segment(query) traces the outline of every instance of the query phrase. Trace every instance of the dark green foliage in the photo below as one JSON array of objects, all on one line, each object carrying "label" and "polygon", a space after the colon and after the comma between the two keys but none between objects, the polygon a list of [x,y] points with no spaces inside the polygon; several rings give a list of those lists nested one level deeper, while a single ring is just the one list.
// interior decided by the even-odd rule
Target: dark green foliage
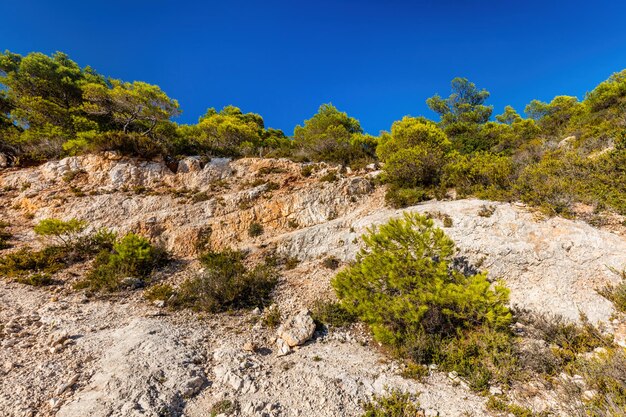
[{"label": "dark green foliage", "polygon": [[456,78],[451,81],[452,93],[448,98],[444,99],[437,95],[427,99],[427,105],[441,117],[440,124],[452,141],[457,149],[464,153],[468,153],[483,150],[488,150],[494,143],[485,139],[485,135],[481,135],[481,125],[487,123],[493,111],[493,107],[484,105],[490,94],[485,90],[478,90],[475,84],[464,78]]},{"label": "dark green foliage", "polygon": [[401,188],[394,186],[389,186],[385,195],[385,202],[393,208],[402,208],[417,205],[417,204],[430,198],[428,192],[420,188]]},{"label": "dark green foliage", "polygon": [[167,260],[165,252],[161,249],[152,245],[148,240],[133,233],[129,233],[114,243],[111,250],[103,250],[98,253],[91,271],[80,281],[76,283],[76,288],[81,289],[85,288],[94,291],[102,291],[113,292],[129,287],[143,286],[153,271],[164,264]]},{"label": "dark green foliage", "polygon": [[357,120],[340,111],[331,104],[323,104],[312,118],[305,121],[304,126],[297,126],[294,131],[294,144],[296,148],[296,155],[308,160],[340,163],[344,165],[357,164],[363,164],[363,161],[369,161],[375,158],[376,138],[363,134],[362,128]]},{"label": "dark green foliage", "polygon": [[357,317],[346,309],[340,303],[320,300],[317,300],[312,307],[312,316],[318,324],[339,328],[348,326],[356,321]]},{"label": "dark green foliage", "polygon": [[274,268],[264,265],[260,265],[248,270],[243,262],[245,256],[240,252],[227,250],[222,252],[208,252],[201,255],[200,260],[204,269],[194,277],[183,282],[174,300],[176,306],[190,308],[201,311],[216,312],[232,309],[263,307],[269,304],[272,292],[278,280],[278,274]]},{"label": "dark green foliage", "polygon": [[69,249],[65,247],[55,246],[50,246],[43,249],[35,251],[30,248],[23,248],[0,257],[0,275],[8,277],[16,277],[27,276],[34,273],[39,274],[53,274],[63,269],[69,265]]},{"label": "dark green foliage", "polygon": [[443,175],[442,182],[445,187],[455,188],[458,196],[463,197],[470,195],[474,195],[478,197],[499,200],[510,198],[514,179],[514,171],[512,157],[481,152],[469,155],[455,154],[451,156],[450,161],[443,169]]},{"label": "dark green foliage", "polygon": [[24,57],[7,51],[0,55],[0,116],[0,151],[7,153],[16,164],[38,162],[63,156],[107,150],[114,150],[126,155],[150,158],[158,156],[173,157],[192,154],[207,154],[220,156],[267,155],[285,156],[291,154],[292,142],[279,130],[265,128],[262,117],[252,113],[245,114],[233,106],[226,106],[220,112],[210,108],[196,125],[177,126],[170,120],[181,112],[177,101],[170,98],[157,86],[138,81],[128,82],[103,77],[89,67],[81,68],[66,55],[59,52],[49,56],[39,53],[31,53]]},{"label": "dark green foliage", "polygon": [[385,396],[376,396],[373,401],[364,405],[364,409],[365,413],[361,417],[416,417],[420,415],[420,408],[418,402],[408,394],[397,391],[392,391],[391,393]]},{"label": "dark green foliage", "polygon": [[171,297],[175,295],[175,289],[170,285],[161,283],[150,286],[144,293],[144,296],[147,300],[152,301],[168,301]]},{"label": "dark green foliage", "polygon": [[339,178],[336,171],[328,171],[328,172],[321,177],[320,177],[319,181],[322,182],[335,182],[339,180]]},{"label": "dark green foliage", "polygon": [[46,286],[54,284],[54,280],[48,274],[42,273],[37,273],[30,275],[22,276],[18,276],[15,280],[19,283],[32,286]]},{"label": "dark green foliage", "polygon": [[368,324],[377,340],[393,348],[397,353],[418,363],[439,363],[469,378],[473,386],[481,390],[493,378],[499,379],[497,368],[511,359],[511,352],[507,348],[511,343],[508,325],[511,321],[511,314],[507,308],[508,290],[498,283],[492,288],[485,274],[464,275],[451,267],[455,248],[453,242],[439,229],[434,227],[432,220],[418,214],[405,214],[403,219],[394,219],[363,236],[365,245],[358,255],[355,264],[342,271],[331,282],[345,309]]},{"label": "dark green foliage", "polygon": [[322,262],[322,264],[325,268],[333,270],[337,269],[340,265],[340,261],[337,257],[333,256],[327,256]]},{"label": "dark green foliage", "polygon": [[221,400],[213,404],[210,410],[210,416],[215,417],[219,415],[232,415],[236,414],[239,410],[239,405],[237,401],[233,401],[225,399],[226,400]]},{"label": "dark green foliage", "polygon": [[248,235],[251,237],[257,237],[263,234],[264,230],[263,226],[259,223],[258,222],[254,222],[249,225],[248,230]]},{"label": "dark green foliage", "polygon": [[0,250],[5,249],[12,247],[12,246],[9,242],[13,235],[8,231],[5,229],[9,226],[7,222],[0,221]]}]

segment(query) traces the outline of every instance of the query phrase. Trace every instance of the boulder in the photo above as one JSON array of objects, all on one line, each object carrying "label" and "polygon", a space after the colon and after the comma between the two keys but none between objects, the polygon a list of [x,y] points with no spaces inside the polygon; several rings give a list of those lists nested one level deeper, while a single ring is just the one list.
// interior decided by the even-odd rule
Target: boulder
[{"label": "boulder", "polygon": [[308,341],[313,336],[316,326],[308,310],[302,310],[296,315],[286,320],[279,328],[277,333],[279,337],[286,342],[289,347],[292,347],[301,345]]}]

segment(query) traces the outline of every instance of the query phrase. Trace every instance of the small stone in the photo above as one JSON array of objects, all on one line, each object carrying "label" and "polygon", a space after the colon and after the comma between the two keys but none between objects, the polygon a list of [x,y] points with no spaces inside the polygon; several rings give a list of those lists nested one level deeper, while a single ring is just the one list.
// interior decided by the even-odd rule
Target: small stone
[{"label": "small stone", "polygon": [[491,395],[501,395],[503,394],[503,390],[499,387],[497,386],[493,386],[491,387],[490,387],[489,391]]},{"label": "small stone", "polygon": [[52,346],[60,345],[64,343],[64,342],[70,338],[69,333],[65,332],[60,332],[52,334],[49,338],[49,345]]},{"label": "small stone", "polygon": [[183,397],[190,397],[198,393],[202,388],[205,382],[205,378],[198,376],[188,380],[184,385],[184,389],[182,393]]},{"label": "small stone", "polygon": [[594,399],[596,397],[597,393],[595,390],[585,390],[582,395],[582,398],[586,401],[590,401]]},{"label": "small stone", "polygon": [[74,385],[78,380],[78,374],[74,374],[66,383],[58,387],[56,391],[55,390],[55,395],[59,396]]},{"label": "small stone", "polygon": [[253,342],[249,341],[245,343],[243,347],[244,350],[250,352],[255,352],[257,348],[256,344]]},{"label": "small stone", "polygon": [[290,353],[291,349],[289,345],[281,338],[277,338],[276,343],[278,350],[278,356],[284,356]]},{"label": "small stone", "polygon": [[448,373],[448,378],[452,381],[456,383],[460,382],[460,379],[457,372],[456,371],[452,371]]}]

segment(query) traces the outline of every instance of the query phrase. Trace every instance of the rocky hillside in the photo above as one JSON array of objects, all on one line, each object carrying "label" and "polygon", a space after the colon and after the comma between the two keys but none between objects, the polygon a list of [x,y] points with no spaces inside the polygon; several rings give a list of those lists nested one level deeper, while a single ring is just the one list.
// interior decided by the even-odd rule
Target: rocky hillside
[{"label": "rocky hillside", "polygon": [[[274,298],[284,320],[278,330],[262,325],[263,311],[210,315],[164,309],[163,304],[146,302],[140,289],[113,296],[89,297],[71,286],[88,267],[80,263],[59,274],[57,286],[33,287],[0,279],[0,414],[11,416],[208,416],[220,414],[219,404],[237,403],[240,416],[360,416],[363,402],[392,389],[418,394],[426,416],[493,415],[485,406],[486,398],[473,393],[461,379],[434,370],[421,382],[403,377],[403,365],[388,358],[360,325],[331,332],[317,332],[307,310],[319,299],[333,298],[329,282],[335,271],[323,265],[329,256],[343,264],[353,261],[366,229],[403,213],[384,207],[384,190],[377,184],[375,166],[355,173],[324,165],[306,166],[285,160],[249,159],[235,160],[186,158],[173,167],[161,162],[141,162],[107,154],[67,158],[36,167],[0,170],[0,213],[12,235],[13,250],[42,244],[32,229],[42,218],[82,219],[94,230],[103,226],[120,232],[134,231],[164,246],[174,259],[156,278],[175,285],[198,270],[197,253],[204,247],[241,249],[249,253],[250,263],[272,254],[298,260],[296,267],[283,271]],[[469,200],[430,201],[406,210],[430,213],[459,247],[458,261],[469,267],[488,270],[492,279],[502,278],[511,291],[511,303],[532,311],[559,314],[576,322],[582,313],[614,335],[617,342],[626,348],[626,323],[597,291],[621,278],[614,272],[626,268],[626,239],[618,233],[599,229],[581,221],[543,217],[521,205]],[[523,404],[539,411],[551,407],[559,411],[558,393],[534,380],[514,387],[510,395]],[[258,225],[260,233],[250,236],[251,225]]]}]

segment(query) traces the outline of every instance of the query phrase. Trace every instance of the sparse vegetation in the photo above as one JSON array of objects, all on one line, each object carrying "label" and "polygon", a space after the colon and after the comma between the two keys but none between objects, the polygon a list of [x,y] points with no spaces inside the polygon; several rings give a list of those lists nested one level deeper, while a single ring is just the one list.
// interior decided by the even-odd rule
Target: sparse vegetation
[{"label": "sparse vegetation", "polygon": [[621,280],[618,284],[606,286],[599,291],[601,295],[611,301],[616,309],[621,312],[626,313],[626,271],[621,271],[619,274]]},{"label": "sparse vegetation", "polygon": [[7,249],[11,247],[13,247],[12,246],[9,241],[12,237],[13,236],[10,232],[6,230],[9,226],[9,224],[3,221],[0,221],[0,250]]},{"label": "sparse vegetation", "polygon": [[274,268],[266,265],[259,265],[249,270],[243,263],[245,257],[243,253],[231,250],[220,252],[206,252],[199,257],[204,270],[192,278],[188,279],[182,283],[173,300],[175,306],[195,309],[199,311],[216,312],[227,310],[259,307],[262,308],[270,303],[272,292],[278,280],[278,274]]},{"label": "sparse vegetation", "polygon": [[330,326],[336,328],[344,327],[348,326],[356,321],[357,317],[346,309],[340,303],[322,300],[317,300],[312,307],[312,315],[315,321],[320,325]]},{"label": "sparse vegetation", "polygon": [[235,401],[225,399],[217,402],[213,404],[210,410],[210,416],[215,417],[219,415],[233,415],[237,413],[239,409],[239,404]]},{"label": "sparse vegetation", "polygon": [[361,417],[401,417],[418,416],[420,412],[419,404],[416,399],[411,397],[411,395],[397,391],[392,391],[391,393],[385,396],[376,396],[373,401],[364,405],[365,412]]},{"label": "sparse vegetation", "polygon": [[490,217],[495,213],[496,207],[487,205],[482,205],[479,211],[478,210],[478,215],[482,217]]},{"label": "sparse vegetation", "polygon": [[144,297],[149,301],[161,301],[166,302],[175,295],[175,291],[173,287],[169,284],[165,283],[158,283],[147,288],[144,293]]},{"label": "sparse vegetation", "polygon": [[339,178],[336,172],[337,171],[329,171],[318,179],[321,182],[335,182],[339,180]]},{"label": "sparse vegetation", "polygon": [[325,268],[333,270],[337,269],[340,265],[340,261],[337,257],[330,255],[332,256],[328,256],[323,259],[322,264]]},{"label": "sparse vegetation", "polygon": [[264,233],[264,229],[262,225],[258,222],[254,222],[249,225],[248,230],[248,235],[251,237],[256,237],[260,236]]},{"label": "sparse vegetation", "polygon": [[33,229],[37,235],[48,238],[58,245],[68,247],[74,245],[78,239],[78,235],[86,228],[86,223],[77,219],[71,219],[67,221],[63,221],[59,219],[49,218],[40,221]]},{"label": "sparse vegetation", "polygon": [[272,328],[277,328],[280,324],[282,319],[282,315],[277,305],[273,304],[268,308],[264,312],[262,318],[262,322],[265,327]]},{"label": "sparse vegetation", "polygon": [[128,233],[114,243],[111,250],[103,250],[99,252],[95,259],[93,267],[84,278],[75,284],[76,289],[88,289],[92,291],[101,291],[112,292],[127,288],[143,287],[153,271],[164,264],[167,260],[166,253],[161,249],[152,245],[147,239],[133,233]]}]

